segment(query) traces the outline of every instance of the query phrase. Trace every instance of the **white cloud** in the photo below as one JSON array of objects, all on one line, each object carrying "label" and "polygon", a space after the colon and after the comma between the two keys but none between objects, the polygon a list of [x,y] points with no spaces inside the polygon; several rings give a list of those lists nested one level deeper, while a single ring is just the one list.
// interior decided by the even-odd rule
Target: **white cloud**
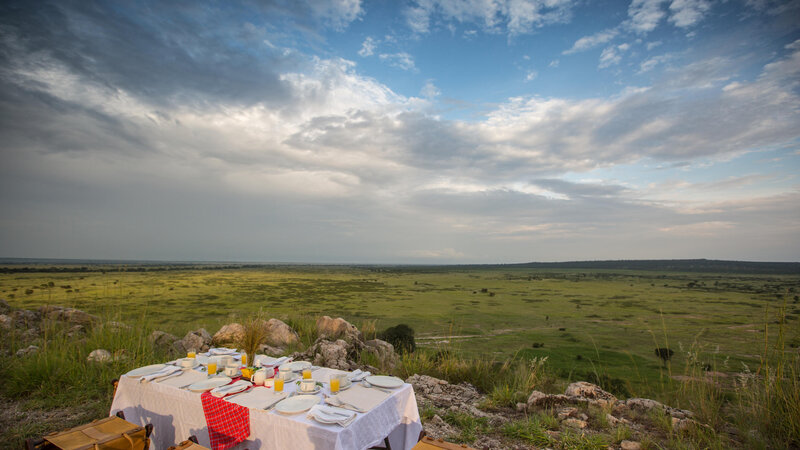
[{"label": "white cloud", "polygon": [[528,82],[532,81],[538,76],[538,72],[534,70],[531,70],[526,73],[525,81]]},{"label": "white cloud", "polygon": [[361,0],[306,0],[311,8],[313,14],[326,22],[336,29],[341,30],[345,28],[363,13],[361,6]]},{"label": "white cloud", "polygon": [[399,53],[388,54],[384,53],[379,55],[379,58],[383,61],[387,62],[391,66],[399,68],[403,70],[411,71],[415,71],[416,69],[413,57],[409,54],[405,52],[397,52]]},{"label": "white cloud", "polygon": [[710,10],[711,6],[706,0],[673,0],[669,7],[670,15],[669,21],[673,23],[678,27],[684,28],[692,26],[696,24],[703,19],[704,15]]},{"label": "white cloud", "polygon": [[601,31],[592,35],[583,37],[577,40],[570,49],[564,51],[563,54],[570,54],[584,51],[608,42],[618,35],[618,30],[614,28]]},{"label": "white cloud", "polygon": [[666,16],[666,12],[662,7],[666,0],[633,0],[629,6],[628,15],[630,18],[628,25],[633,31],[642,34],[653,31],[658,25],[662,19]]},{"label": "white cloud", "polygon": [[368,37],[363,41],[361,49],[357,52],[362,57],[367,57],[373,55],[377,47],[377,43],[372,37]]},{"label": "white cloud", "polygon": [[511,36],[530,33],[537,28],[556,23],[565,23],[571,20],[575,0],[497,0],[493,1],[473,0],[419,0],[405,10],[406,22],[413,32],[423,34],[430,32],[432,18],[441,20],[447,26],[452,26],[452,22],[481,26],[484,31],[494,33],[505,31]]},{"label": "white cloud", "polygon": [[599,64],[599,68],[606,68],[619,63],[622,57],[620,53],[627,51],[630,47],[628,43],[624,43],[616,46],[610,46],[604,49],[601,54]]},{"label": "white cloud", "polygon": [[548,67],[555,68],[556,68],[560,65],[560,61],[558,60],[552,60],[548,65]]},{"label": "white cloud", "polygon": [[423,98],[432,99],[442,94],[438,87],[436,87],[432,80],[427,80],[419,93]]},{"label": "white cloud", "polygon": [[655,41],[653,42],[648,42],[646,45],[647,50],[649,51],[663,44],[662,41]]}]

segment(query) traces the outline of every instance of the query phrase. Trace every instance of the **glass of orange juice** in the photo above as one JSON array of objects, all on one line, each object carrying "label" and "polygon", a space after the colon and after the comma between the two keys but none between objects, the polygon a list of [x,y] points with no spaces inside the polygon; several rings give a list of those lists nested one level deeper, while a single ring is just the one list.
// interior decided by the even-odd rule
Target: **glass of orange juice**
[{"label": "glass of orange juice", "polygon": [[284,387],[284,380],[283,378],[279,376],[275,376],[274,381],[274,392],[282,392]]},{"label": "glass of orange juice", "polygon": [[305,369],[302,371],[302,375],[303,379],[311,379],[312,375],[312,373],[311,369]]},{"label": "glass of orange juice", "polygon": [[190,351],[188,352],[187,353],[187,357],[190,358],[196,358],[196,352],[194,351]]},{"label": "glass of orange juice", "polygon": [[330,388],[331,393],[335,393],[339,392],[341,379],[339,374],[333,374],[335,375],[331,375],[329,380]]},{"label": "glass of orange juice", "polygon": [[208,363],[208,371],[209,375],[216,375],[217,369],[217,362],[215,361],[213,361]]},{"label": "glass of orange juice", "polygon": [[242,366],[248,367],[247,366],[247,355],[246,353],[242,353],[241,356],[241,362]]}]

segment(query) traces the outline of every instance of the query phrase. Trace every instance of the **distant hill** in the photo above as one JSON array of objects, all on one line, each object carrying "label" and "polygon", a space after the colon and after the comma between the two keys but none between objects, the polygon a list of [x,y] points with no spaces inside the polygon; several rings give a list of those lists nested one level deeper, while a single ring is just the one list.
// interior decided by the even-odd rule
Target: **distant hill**
[{"label": "distant hill", "polygon": [[761,262],[694,259],[683,259],[679,260],[615,260],[593,261],[553,262],[534,262],[506,265],[513,267],[547,269],[594,269],[672,271],[691,272],[743,273],[754,274],[787,274],[800,275],[800,262]]}]

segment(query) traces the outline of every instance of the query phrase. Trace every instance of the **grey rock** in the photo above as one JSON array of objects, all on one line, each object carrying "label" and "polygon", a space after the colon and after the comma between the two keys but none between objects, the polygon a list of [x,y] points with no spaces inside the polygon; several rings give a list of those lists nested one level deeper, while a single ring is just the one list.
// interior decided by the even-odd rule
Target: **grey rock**
[{"label": "grey rock", "polygon": [[12,309],[8,303],[4,299],[0,299],[0,314],[4,315],[10,313]]},{"label": "grey rock", "polygon": [[82,325],[74,325],[65,331],[65,335],[70,338],[73,338],[85,335],[87,331],[85,327]]},{"label": "grey rock", "polygon": [[72,324],[76,324],[85,326],[89,326],[99,321],[98,317],[77,309],[50,305],[46,305],[39,308],[39,312],[42,318],[45,318],[54,321],[66,322]]},{"label": "grey rock", "polygon": [[639,442],[627,440],[623,440],[620,444],[620,446],[621,450],[641,450],[641,445]]},{"label": "grey rock", "polygon": [[39,350],[39,347],[35,345],[29,345],[28,347],[23,349],[19,349],[16,353],[17,358],[18,357],[24,357],[36,354]]},{"label": "grey rock", "polygon": [[112,356],[110,352],[104,349],[98,349],[91,351],[87,358],[87,361],[92,362],[104,363],[112,360]]},{"label": "grey rock", "polygon": [[267,332],[267,336],[266,343],[274,346],[281,347],[293,344],[299,342],[299,336],[294,330],[281,320],[273,318],[265,323],[265,327]]},{"label": "grey rock", "polygon": [[434,415],[430,420],[425,421],[424,428],[428,436],[433,439],[445,439],[451,436],[459,434],[459,431],[454,427],[446,422],[438,415]]},{"label": "grey rock", "polygon": [[121,322],[117,321],[109,321],[103,324],[103,329],[107,329],[113,332],[127,331],[131,330],[131,326]]},{"label": "grey rock", "polygon": [[586,421],[578,419],[572,418],[568,418],[563,421],[563,424],[569,427],[573,428],[582,429],[586,428],[589,425]]},{"label": "grey rock", "polygon": [[4,314],[0,314],[0,329],[9,330],[13,328],[14,328],[14,320],[8,315]]},{"label": "grey rock", "polygon": [[613,405],[617,402],[617,398],[613,395],[602,389],[599,386],[586,382],[581,381],[572,383],[568,386],[565,392],[565,396],[583,398],[589,400],[589,403],[595,403],[601,406]]},{"label": "grey rock", "polygon": [[681,419],[693,417],[693,412],[670,407],[652,399],[638,398],[632,398],[627,400],[618,402],[615,407],[615,411],[623,411],[627,409],[635,411],[646,412],[654,410],[660,410],[669,416]]},{"label": "grey rock", "polygon": [[36,311],[26,310],[17,310],[13,311],[10,315],[14,321],[16,327],[24,329],[37,325],[41,320],[41,314]]},{"label": "grey rock", "polygon": [[179,339],[178,337],[166,332],[158,330],[155,330],[149,335],[148,340],[152,343],[154,347],[162,349],[172,347],[175,342]]},{"label": "grey rock", "polygon": [[242,341],[245,334],[245,330],[244,325],[234,322],[222,326],[212,337],[212,343],[217,346],[228,346],[235,345]]},{"label": "grey rock", "polygon": [[317,341],[309,350],[307,354],[313,354],[313,365],[322,366],[342,370],[350,370],[356,364],[348,360],[348,343],[341,339],[334,341],[323,339]]},{"label": "grey rock", "polygon": [[363,336],[357,328],[342,318],[338,318],[334,319],[328,316],[323,316],[318,318],[316,323],[318,335],[320,337],[331,339],[336,338],[341,338],[349,342],[359,341],[363,341]]},{"label": "grey rock", "polygon": [[257,353],[275,357],[276,356],[282,356],[285,352],[285,348],[275,347],[271,346],[267,344],[262,344],[258,349]]},{"label": "grey rock", "polygon": [[181,341],[177,341],[172,345],[182,353],[192,351],[199,352],[203,352],[207,351],[212,343],[212,336],[203,328],[188,332]]},{"label": "grey rock", "polygon": [[399,361],[400,356],[396,353],[392,344],[379,339],[366,340],[364,349],[368,352],[372,354],[378,359],[380,367],[385,371],[391,371],[395,368]]}]

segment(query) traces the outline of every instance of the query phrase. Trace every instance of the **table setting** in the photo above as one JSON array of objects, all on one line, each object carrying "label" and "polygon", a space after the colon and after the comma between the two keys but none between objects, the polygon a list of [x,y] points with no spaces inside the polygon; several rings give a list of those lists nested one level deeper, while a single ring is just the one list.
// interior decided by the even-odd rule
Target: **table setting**
[{"label": "table setting", "polygon": [[357,370],[352,372],[316,366],[307,361],[294,361],[289,357],[253,356],[253,368],[246,365],[247,355],[228,348],[213,348],[205,353],[192,355],[162,364],[156,364],[134,369],[123,375],[113,402],[111,414],[122,409],[127,417],[138,417],[142,422],[163,420],[166,429],[160,436],[154,431],[154,442],[159,443],[162,437],[165,448],[175,442],[167,442],[174,436],[197,434],[202,444],[216,450],[247,448],[331,448],[338,449],[365,448],[380,443],[386,437],[393,441],[392,448],[410,448],[416,443],[421,424],[412,387],[401,379]]}]

